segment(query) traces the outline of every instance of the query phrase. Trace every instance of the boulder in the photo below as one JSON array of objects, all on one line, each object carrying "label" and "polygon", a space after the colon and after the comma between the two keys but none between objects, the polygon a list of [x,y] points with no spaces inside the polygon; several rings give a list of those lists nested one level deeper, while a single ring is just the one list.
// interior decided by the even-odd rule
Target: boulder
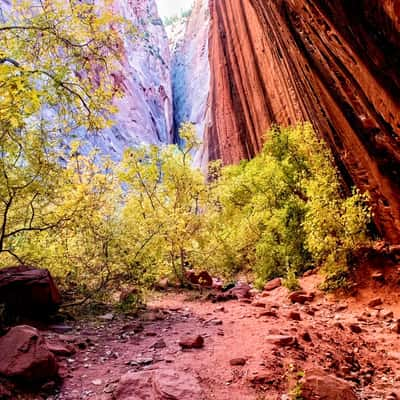
[{"label": "boulder", "polygon": [[44,316],[52,312],[56,311],[61,303],[61,296],[48,270],[44,269],[39,269],[27,266],[17,266],[8,268],[0,269],[0,303],[5,304],[8,315],[15,316],[22,316],[37,317]]},{"label": "boulder", "polygon": [[358,400],[351,384],[346,381],[331,375],[329,375],[321,369],[307,371],[301,383],[302,393],[302,398],[305,400]]},{"label": "boulder", "polygon": [[116,399],[121,400],[143,399],[172,400],[199,400],[203,399],[203,392],[196,377],[189,373],[170,369],[163,369],[155,371],[149,371],[130,373],[125,374],[121,378],[114,395]]},{"label": "boulder", "polygon": [[304,291],[298,290],[300,291],[295,291],[290,294],[289,297],[290,301],[293,303],[297,303],[304,304],[307,302],[311,302],[314,298],[315,297],[314,293],[308,293]]},{"label": "boulder", "polygon": [[234,296],[239,299],[248,298],[252,297],[251,296],[250,294],[251,288],[247,283],[242,282],[238,282],[235,286],[228,291],[228,295]]},{"label": "boulder", "polygon": [[271,291],[281,286],[282,284],[282,279],[280,278],[276,278],[266,283],[265,287],[264,285],[264,290],[267,291]]},{"label": "boulder", "polygon": [[156,288],[160,290],[167,290],[169,286],[169,279],[167,278],[163,278],[159,280],[156,285]]},{"label": "boulder", "polygon": [[13,327],[5,336],[0,338],[0,374],[10,378],[14,378],[31,383],[42,382],[57,376],[58,368],[54,355],[48,348],[44,339],[35,328],[24,325]]}]

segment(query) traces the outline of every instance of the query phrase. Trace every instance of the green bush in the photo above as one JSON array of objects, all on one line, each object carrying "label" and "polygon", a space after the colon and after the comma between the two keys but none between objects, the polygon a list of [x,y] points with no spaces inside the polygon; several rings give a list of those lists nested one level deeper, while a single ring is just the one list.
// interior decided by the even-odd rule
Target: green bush
[{"label": "green bush", "polygon": [[[267,144],[257,158],[224,168],[217,162],[210,166],[212,179],[207,180],[201,171],[192,167],[191,153],[197,144],[194,127],[185,123],[180,132],[185,146],[147,147],[128,150],[119,165],[106,160],[101,167],[95,163],[96,155],[79,156],[79,143],[74,143],[70,160],[59,172],[63,178],[56,190],[64,199],[41,206],[41,215],[69,216],[47,230],[22,230],[10,244],[15,254],[26,263],[47,267],[81,298],[91,296],[102,301],[125,285],[137,288],[137,295],[128,301],[127,308],[140,303],[142,294],[162,277],[169,276],[172,280],[185,281],[185,269],[205,270],[229,279],[238,273],[254,275],[256,285],[261,288],[267,280],[280,276],[290,291],[298,288],[298,276],[308,269],[321,266],[326,276],[324,289],[334,289],[345,286],[349,265],[357,248],[368,240],[367,227],[370,217],[366,196],[356,191],[349,198],[343,197],[337,172],[333,166],[332,157],[325,145],[316,138],[310,124],[287,128],[274,128],[267,134]],[[10,265],[11,254],[0,259],[0,265]]]},{"label": "green bush", "polygon": [[293,286],[294,278],[308,269],[321,266],[327,277],[326,288],[341,286],[345,285],[349,259],[355,250],[368,239],[367,226],[370,220],[370,210],[367,204],[367,195],[355,191],[351,197],[347,198],[343,195],[338,174],[334,166],[332,156],[325,144],[318,140],[310,124],[304,124],[293,127],[275,127],[267,134],[265,146],[261,154],[249,161],[242,162],[238,165],[223,168],[217,189],[221,210],[219,216],[220,237],[226,238],[226,247],[238,250],[237,261],[241,263],[240,268],[245,268],[247,264],[252,266],[255,276],[257,286],[261,287],[264,282],[278,276],[287,277],[288,286]]}]

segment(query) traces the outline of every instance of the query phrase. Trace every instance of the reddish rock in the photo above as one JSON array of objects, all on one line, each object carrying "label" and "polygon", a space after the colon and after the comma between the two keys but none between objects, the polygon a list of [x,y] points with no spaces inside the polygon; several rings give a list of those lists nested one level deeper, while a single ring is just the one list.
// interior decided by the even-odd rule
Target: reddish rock
[{"label": "reddish rock", "polygon": [[357,324],[355,323],[353,323],[349,325],[350,330],[354,333],[358,334],[362,332],[362,328]]},{"label": "reddish rock", "polygon": [[312,342],[312,339],[309,333],[308,332],[304,332],[301,336],[304,341],[307,342]]},{"label": "reddish rock", "polygon": [[252,302],[252,305],[255,307],[264,308],[266,307],[266,303],[265,303],[261,301],[256,300]]},{"label": "reddish rock", "polygon": [[400,320],[397,320],[393,325],[391,329],[394,333],[399,334],[400,334]]},{"label": "reddish rock", "polygon": [[160,339],[154,343],[151,347],[151,348],[158,349],[162,349],[167,347],[166,342],[162,339]]},{"label": "reddish rock", "polygon": [[269,342],[280,347],[292,346],[293,345],[296,343],[296,339],[294,337],[286,335],[271,335],[266,338],[267,342]]},{"label": "reddish rock", "polygon": [[256,385],[266,385],[266,384],[270,385],[277,381],[279,379],[278,378],[274,372],[257,371],[254,371],[248,378],[248,380],[251,384]]},{"label": "reddish rock", "polygon": [[357,2],[346,0],[329,1],[323,0],[282,0],[278,1],[256,0],[247,1],[227,0],[210,0],[211,20],[209,48],[211,75],[210,110],[212,110],[212,120],[203,142],[208,144],[210,159],[221,159],[225,165],[254,157],[261,150],[265,132],[274,124],[286,126],[301,121],[311,121],[319,137],[323,137],[331,149],[346,186],[350,188],[353,184],[371,195],[375,222],[381,234],[392,243],[400,243],[400,181],[397,174],[400,169],[400,107],[399,103],[400,83],[400,60],[392,55],[400,53],[399,22],[399,5],[394,0],[361,0]]},{"label": "reddish rock", "polygon": [[381,283],[385,282],[385,278],[383,273],[379,272],[376,272],[371,275],[371,277],[372,279],[378,282],[382,282]]},{"label": "reddish rock", "polygon": [[203,392],[196,377],[187,372],[172,370],[161,369],[156,371],[148,371],[132,373],[128,373],[121,377],[114,395],[115,398],[119,400],[146,399],[171,400],[201,400],[203,397]]},{"label": "reddish rock", "polygon": [[388,320],[392,320],[394,318],[394,314],[393,311],[388,311],[384,312],[382,316],[384,318],[382,319]]},{"label": "reddish rock", "polygon": [[195,271],[193,270],[187,270],[185,273],[186,278],[189,283],[194,284],[199,284],[198,279],[198,277]]},{"label": "reddish rock", "polygon": [[266,311],[261,311],[257,316],[257,318],[264,317],[273,317],[277,318],[279,317],[276,311],[274,310],[264,310]]},{"label": "reddish rock", "polygon": [[345,330],[345,329],[342,323],[338,322],[335,322],[333,326],[341,330]]},{"label": "reddish rock", "polygon": [[235,358],[230,360],[230,365],[233,366],[243,366],[246,364],[247,360],[244,358]]},{"label": "reddish rock", "polygon": [[13,328],[4,336],[0,338],[0,374],[10,378],[16,378],[30,382],[38,382],[47,380],[57,376],[58,368],[54,355],[48,348],[44,339],[35,328],[28,326],[22,325]]},{"label": "reddish rock", "polygon": [[46,344],[49,351],[56,355],[63,356],[67,357],[72,355],[75,354],[76,350],[75,349],[72,345],[59,343],[49,342],[47,340]]},{"label": "reddish rock", "polygon": [[179,346],[180,345],[182,349],[199,349],[203,347],[204,345],[204,338],[200,335],[196,335],[198,336],[186,336],[182,338],[179,342]]},{"label": "reddish rock", "polygon": [[291,311],[288,316],[289,319],[297,321],[301,321],[301,315],[300,313],[295,311]]},{"label": "reddish rock", "polygon": [[368,305],[369,307],[373,308],[379,306],[383,304],[383,302],[381,298],[375,298],[369,302]]},{"label": "reddish rock", "polygon": [[220,280],[213,278],[212,288],[218,291],[222,290],[223,284]]},{"label": "reddish rock", "polygon": [[165,278],[161,279],[157,282],[156,287],[157,289],[166,290],[168,289],[169,284],[169,280],[168,278]]},{"label": "reddish rock", "polygon": [[304,400],[358,400],[351,384],[344,380],[338,378],[332,375],[329,375],[322,370],[318,369],[306,371],[305,376],[301,382],[301,395]]},{"label": "reddish rock", "polygon": [[229,295],[236,296],[236,298],[240,299],[244,299],[252,297],[250,295],[251,288],[247,283],[239,282],[233,288],[228,291]]},{"label": "reddish rock", "polygon": [[310,302],[314,299],[315,295],[312,293],[308,293],[304,291],[296,291],[291,293],[290,292],[289,298],[292,303],[296,303],[305,304],[306,302]]},{"label": "reddish rock", "polygon": [[60,294],[48,270],[42,269],[38,269],[26,266],[20,266],[0,269],[0,303],[4,303],[8,311],[11,315],[24,316],[44,316],[51,312],[56,311],[61,303],[61,299]]},{"label": "reddish rock", "polygon": [[265,287],[264,285],[264,290],[267,291],[271,291],[281,286],[282,284],[282,279],[280,278],[276,278],[266,283]]}]

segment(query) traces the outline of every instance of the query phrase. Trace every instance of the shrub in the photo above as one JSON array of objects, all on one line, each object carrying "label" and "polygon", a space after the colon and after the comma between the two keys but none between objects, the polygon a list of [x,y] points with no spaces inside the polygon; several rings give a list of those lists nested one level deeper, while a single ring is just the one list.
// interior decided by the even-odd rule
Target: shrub
[{"label": "shrub", "polygon": [[351,197],[346,198],[342,192],[339,177],[334,165],[332,156],[325,144],[318,140],[310,124],[303,124],[293,127],[275,127],[267,134],[266,143],[262,152],[252,160],[222,169],[217,189],[221,210],[218,216],[221,229],[220,236],[225,238],[225,247],[238,250],[237,259],[242,269],[251,264],[254,271],[257,285],[261,287],[265,281],[278,276],[286,277],[292,287],[294,278],[311,267],[322,266],[328,279],[326,283],[328,288],[345,285],[345,278],[351,254],[368,239],[367,226],[370,220],[370,210],[367,204],[367,195],[355,191]]}]

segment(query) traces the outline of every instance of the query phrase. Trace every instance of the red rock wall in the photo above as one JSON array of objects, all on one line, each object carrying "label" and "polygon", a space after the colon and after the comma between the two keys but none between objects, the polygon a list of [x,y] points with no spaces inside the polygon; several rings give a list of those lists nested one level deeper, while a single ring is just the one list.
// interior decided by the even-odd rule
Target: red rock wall
[{"label": "red rock wall", "polygon": [[345,180],[349,186],[355,183],[359,188],[370,192],[375,206],[376,225],[383,236],[391,242],[400,242],[400,0],[334,0],[210,0],[211,19],[210,36],[211,93],[210,98],[213,122],[206,135],[211,159],[222,158],[225,163],[233,163],[245,158],[253,157],[261,148],[265,131],[274,123],[285,125],[307,120],[312,122],[316,130],[330,145]]}]

